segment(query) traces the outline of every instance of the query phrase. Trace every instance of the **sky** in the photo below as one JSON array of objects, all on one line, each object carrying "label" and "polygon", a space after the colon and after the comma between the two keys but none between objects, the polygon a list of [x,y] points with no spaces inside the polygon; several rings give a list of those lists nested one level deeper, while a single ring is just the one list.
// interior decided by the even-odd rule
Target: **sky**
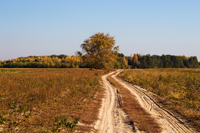
[{"label": "sky", "polygon": [[127,56],[136,53],[143,55],[149,54],[152,55],[160,55],[164,54],[177,55],[196,56],[200,62],[200,0],[0,0],[0,60],[5,60],[34,55],[39,56],[56,54],[75,55],[75,51],[81,51],[80,45],[82,44],[84,40],[96,33],[101,32],[108,33],[115,38],[116,42],[115,46],[119,46],[120,50],[119,52]]}]

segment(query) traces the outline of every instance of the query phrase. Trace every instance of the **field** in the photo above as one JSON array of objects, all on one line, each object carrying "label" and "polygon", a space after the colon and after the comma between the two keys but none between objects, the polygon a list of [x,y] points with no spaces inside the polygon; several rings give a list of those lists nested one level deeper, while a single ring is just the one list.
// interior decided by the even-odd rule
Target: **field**
[{"label": "field", "polygon": [[[0,132],[13,132],[17,131],[22,132],[60,132],[58,131],[73,132],[76,130],[89,132],[89,131],[94,130],[92,126],[88,126],[98,119],[98,110],[101,106],[101,99],[105,93],[101,83],[101,76],[109,72],[107,71],[101,70],[54,68],[47,68],[33,69],[29,68],[25,69],[19,69],[0,69]],[[123,79],[155,93],[160,96],[157,100],[165,107],[177,114],[186,120],[195,127],[199,132],[200,122],[200,69],[134,69],[130,70],[124,70],[119,76]],[[109,81],[117,88],[122,98],[123,103],[120,105],[129,117],[130,121],[133,121],[140,130],[144,130],[148,132],[159,132],[160,128],[157,123],[153,121],[150,115],[143,110],[141,108],[134,96],[130,95],[130,92],[121,85],[116,82],[113,78],[109,77]]]},{"label": "field", "polygon": [[164,106],[170,110],[175,112],[184,118],[194,126],[195,126],[198,131],[200,131],[199,126],[200,128],[200,69],[134,69],[130,70],[124,70],[119,76],[123,79],[132,83],[136,85],[138,85],[150,91],[155,93],[160,96],[159,100]]},{"label": "field", "polygon": [[80,130],[90,130],[83,127],[77,125],[78,121],[82,123],[90,124],[96,120],[97,118],[98,109],[100,105],[103,90],[100,84],[101,75],[105,74],[107,71],[100,70],[78,69],[0,69],[0,104],[1,102],[0,111],[0,131],[7,132],[19,131],[22,132],[43,132],[74,131],[75,129]]}]

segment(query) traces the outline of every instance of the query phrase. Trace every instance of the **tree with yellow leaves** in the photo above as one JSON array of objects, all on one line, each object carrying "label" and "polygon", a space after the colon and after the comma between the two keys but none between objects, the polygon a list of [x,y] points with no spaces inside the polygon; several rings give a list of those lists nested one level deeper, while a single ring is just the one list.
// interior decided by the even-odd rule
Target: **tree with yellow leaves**
[{"label": "tree with yellow leaves", "polygon": [[100,33],[100,32],[98,33],[93,35],[89,38],[85,40],[81,46],[82,50],[86,53],[83,55],[79,51],[79,55],[82,55],[84,62],[86,62],[87,66],[92,68],[101,69],[107,69],[114,68],[115,60],[116,62],[116,56],[119,49],[119,46],[115,47],[115,41],[114,37],[113,37],[108,34]]}]

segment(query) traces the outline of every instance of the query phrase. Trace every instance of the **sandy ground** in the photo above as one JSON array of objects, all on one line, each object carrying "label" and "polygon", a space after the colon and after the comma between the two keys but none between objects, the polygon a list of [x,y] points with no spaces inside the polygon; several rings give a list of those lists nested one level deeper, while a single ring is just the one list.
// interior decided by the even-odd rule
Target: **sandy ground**
[{"label": "sandy ground", "polygon": [[106,90],[105,98],[103,99],[102,106],[99,113],[99,119],[96,123],[94,128],[100,133],[127,133],[132,132],[132,128],[131,126],[127,124],[128,118],[127,120],[127,116],[119,106],[120,96],[117,95],[117,89],[110,84],[106,78],[110,75],[114,73],[112,72],[102,77],[103,82],[103,86]]},{"label": "sandy ground", "polygon": [[143,108],[151,114],[158,122],[162,128],[162,132],[165,133],[193,133],[194,131],[186,126],[182,121],[178,119],[171,113],[168,110],[164,109],[153,100],[152,95],[156,95],[154,93],[148,92],[144,89],[139,87],[140,86],[133,85],[123,80],[116,77],[122,70],[117,70],[117,74],[113,75],[111,75],[115,72],[110,73],[106,75],[102,76],[103,84],[103,85],[106,90],[105,98],[103,99],[102,106],[99,112],[99,119],[96,123],[94,127],[99,133],[119,133],[140,132],[142,131],[138,131],[136,127],[132,127],[132,126],[128,124],[128,121],[127,116],[119,106],[120,102],[120,97],[117,93],[117,89],[110,84],[106,78],[110,75],[118,82],[126,88],[134,95],[138,98],[137,99]]}]

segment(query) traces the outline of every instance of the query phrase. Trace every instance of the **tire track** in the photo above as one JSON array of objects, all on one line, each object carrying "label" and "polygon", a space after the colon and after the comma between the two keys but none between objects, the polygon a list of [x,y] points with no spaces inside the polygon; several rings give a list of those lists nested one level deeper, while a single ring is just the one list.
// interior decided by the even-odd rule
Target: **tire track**
[{"label": "tire track", "polygon": [[114,72],[109,73],[109,74],[102,76],[103,84],[103,86],[106,90],[105,98],[103,98],[102,102],[102,106],[99,112],[99,121],[98,119],[94,127],[99,133],[127,133],[132,132],[132,127],[124,122],[127,120],[127,116],[120,107],[119,103],[120,99],[120,96],[117,95],[117,89],[111,85],[107,79],[108,76],[113,74]]},{"label": "tire track", "polygon": [[156,119],[163,129],[163,133],[193,133],[194,131],[186,126],[182,121],[177,118],[171,113],[167,110],[163,108],[154,101],[145,89],[138,87],[140,86],[133,85],[123,80],[116,77],[122,70],[121,71],[117,71],[119,72],[112,76],[110,76],[114,79],[119,83],[129,90],[132,94],[136,96],[141,106],[147,111]]}]

